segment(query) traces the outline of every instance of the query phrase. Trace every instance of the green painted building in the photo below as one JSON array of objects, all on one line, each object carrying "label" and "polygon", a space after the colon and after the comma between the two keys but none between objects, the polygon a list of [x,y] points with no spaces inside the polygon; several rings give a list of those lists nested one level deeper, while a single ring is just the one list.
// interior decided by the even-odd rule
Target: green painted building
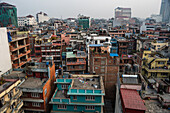
[{"label": "green painted building", "polygon": [[17,8],[13,5],[11,5],[7,3],[0,3],[0,27],[6,27],[10,25],[12,25],[16,27],[18,27],[17,16]]},{"label": "green painted building", "polygon": [[103,113],[104,99],[105,92],[104,89],[102,77],[101,77],[97,75],[72,75],[71,78],[56,79],[56,81],[55,83],[57,86],[56,90],[51,100],[50,104],[52,104],[52,108],[53,106],[51,113],[81,113],[79,112],[86,113]]},{"label": "green painted building", "polygon": [[82,16],[78,18],[78,23],[81,28],[85,29],[89,29],[90,27],[90,17]]}]

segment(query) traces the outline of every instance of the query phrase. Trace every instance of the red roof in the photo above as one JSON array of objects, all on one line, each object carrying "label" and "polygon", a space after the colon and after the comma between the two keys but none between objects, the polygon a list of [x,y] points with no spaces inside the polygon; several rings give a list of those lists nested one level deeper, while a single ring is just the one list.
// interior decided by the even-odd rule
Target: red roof
[{"label": "red roof", "polygon": [[123,88],[120,89],[121,93],[122,101],[124,105],[125,109],[131,109],[140,110],[144,110],[145,112],[146,108],[141,98],[136,90],[126,89],[121,89]]}]

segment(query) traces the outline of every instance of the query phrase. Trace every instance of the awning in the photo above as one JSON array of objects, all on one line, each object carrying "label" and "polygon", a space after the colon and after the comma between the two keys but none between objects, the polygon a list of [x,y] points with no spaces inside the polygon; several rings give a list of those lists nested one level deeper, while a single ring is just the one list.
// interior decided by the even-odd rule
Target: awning
[{"label": "awning", "polygon": [[111,58],[112,57],[117,56],[119,55],[116,53],[110,53]]}]

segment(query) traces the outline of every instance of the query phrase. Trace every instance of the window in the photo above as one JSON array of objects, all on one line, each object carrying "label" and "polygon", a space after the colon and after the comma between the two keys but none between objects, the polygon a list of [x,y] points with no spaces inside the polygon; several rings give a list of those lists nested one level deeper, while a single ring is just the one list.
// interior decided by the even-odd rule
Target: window
[{"label": "window", "polygon": [[47,92],[47,87],[44,92],[46,96]]},{"label": "window", "polygon": [[95,100],[95,96],[86,96],[86,100],[93,100],[94,101]]},{"label": "window", "polygon": [[74,109],[75,110],[77,110],[77,106],[75,104]]},{"label": "window", "polygon": [[158,62],[158,64],[164,64],[164,62]]},{"label": "window", "polygon": [[77,96],[74,95],[73,98],[73,100],[77,100]]},{"label": "window", "polygon": [[95,60],[96,61],[98,61],[97,57]]},{"label": "window", "polygon": [[105,72],[105,69],[101,68],[101,72]]},{"label": "window", "polygon": [[26,102],[24,102],[24,106],[28,106],[30,105]]},{"label": "window", "polygon": [[32,106],[36,107],[40,107],[41,106],[40,103],[38,103],[34,102],[33,104],[32,102]]},{"label": "window", "polygon": [[62,84],[62,89],[68,89],[69,84],[68,86],[68,84],[64,84],[63,86]]},{"label": "window", "polygon": [[95,69],[98,69],[98,67],[95,67]]},{"label": "window", "polygon": [[58,105],[58,109],[67,109],[67,106],[65,105]]},{"label": "window", "polygon": [[31,96],[34,97],[39,97],[40,96],[39,93],[31,93]]},{"label": "window", "polygon": [[86,106],[86,110],[95,110],[95,107],[93,106]]}]

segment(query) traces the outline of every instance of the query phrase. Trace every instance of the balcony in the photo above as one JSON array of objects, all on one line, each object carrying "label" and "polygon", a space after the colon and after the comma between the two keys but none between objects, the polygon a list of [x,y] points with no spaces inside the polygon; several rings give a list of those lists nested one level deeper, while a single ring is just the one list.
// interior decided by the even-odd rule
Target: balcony
[{"label": "balcony", "polygon": [[67,62],[67,65],[79,65],[84,64],[85,66],[86,62],[87,61],[83,61],[79,62]]},{"label": "balcony", "polygon": [[162,67],[158,68],[151,69],[147,67],[149,66],[143,66],[143,68],[144,68],[149,72],[157,72],[170,73],[170,69]]},{"label": "balcony", "polygon": [[67,68],[67,71],[82,71],[86,70],[85,66],[84,68]]},{"label": "balcony", "polygon": [[14,68],[16,68],[20,65],[17,63],[16,63],[12,64],[13,69]]}]

